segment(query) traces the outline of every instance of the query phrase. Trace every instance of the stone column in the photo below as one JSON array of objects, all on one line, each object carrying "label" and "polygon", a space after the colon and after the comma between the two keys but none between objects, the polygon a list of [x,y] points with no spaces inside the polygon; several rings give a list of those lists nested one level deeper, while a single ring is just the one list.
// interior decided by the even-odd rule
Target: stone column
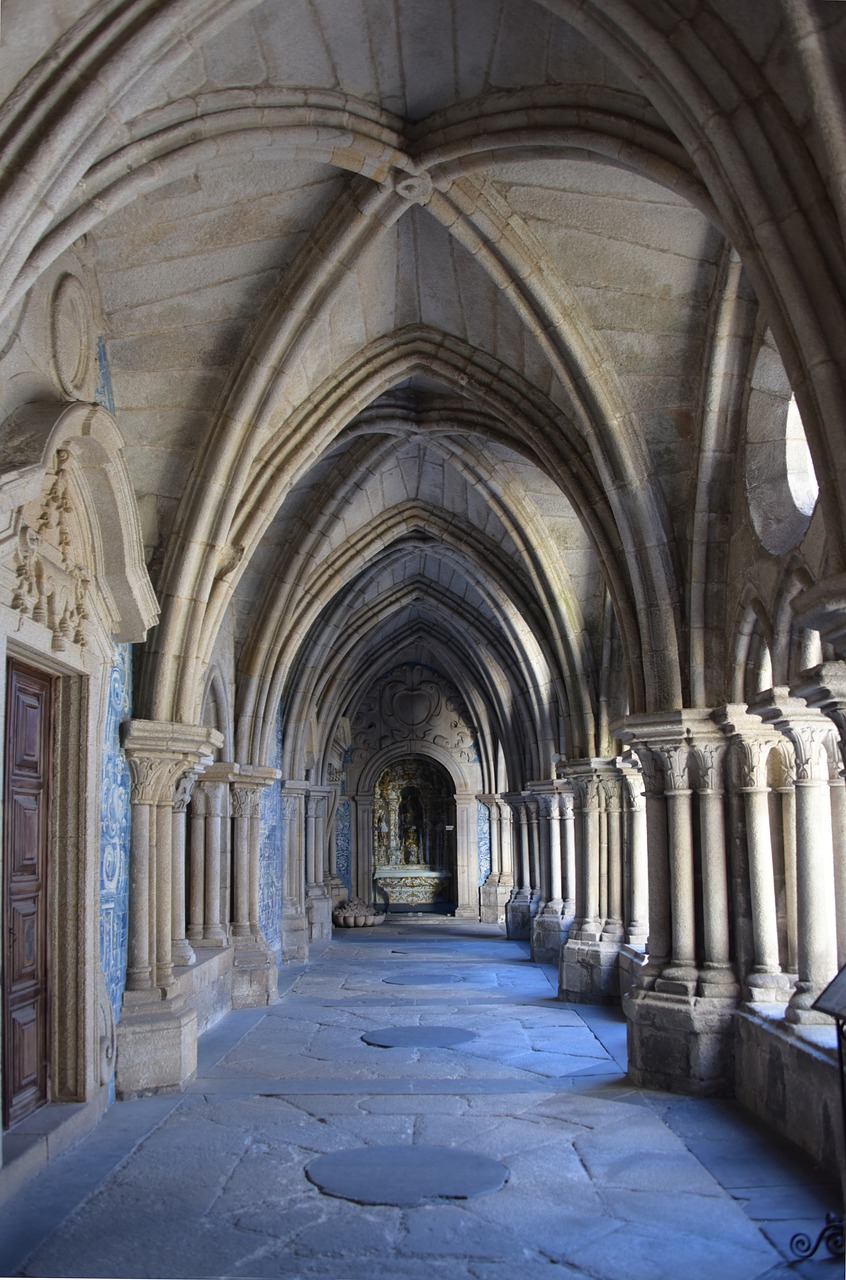
[{"label": "stone column", "polygon": [[[846,767],[846,662],[838,660],[824,663],[803,673],[801,679],[792,690],[796,697],[800,697],[811,707],[817,708],[832,721],[836,730],[841,761]],[[843,797],[841,792],[833,802],[835,828],[834,840],[836,930],[839,966],[846,964],[846,841],[843,837],[842,816]],[[827,620],[833,624],[839,615],[836,610]],[[787,864],[787,851],[784,858]]]},{"label": "stone column", "polygon": [[531,859],[529,816],[527,803],[524,799],[519,805],[518,812],[520,851],[520,877],[519,896],[527,901],[531,900],[532,892]]},{"label": "stone column", "polygon": [[691,792],[688,775],[690,749],[686,743],[660,747],[665,775],[665,790],[670,876],[670,911],[672,946],[671,963],[656,981],[656,989],[675,994],[693,994],[698,981],[694,881],[694,870]]},{"label": "stone column", "polygon": [[625,800],[624,887],[624,938],[619,961],[621,995],[627,996],[638,983],[639,973],[645,961],[645,953],[648,934],[648,894],[647,841],[645,795],[641,771],[629,762],[621,762],[620,768],[623,776],[623,795]]},{"label": "stone column", "polygon": [[530,863],[531,889],[530,897],[533,913],[538,912],[549,893],[546,886],[545,861],[543,843],[543,835],[540,823],[538,802],[533,798],[526,801],[529,825],[531,859]]},{"label": "stone column", "polygon": [[[721,840],[717,829],[721,807],[708,795],[698,797],[699,830],[695,831],[691,766],[697,762],[697,746],[712,746],[717,735],[711,712],[703,707],[628,717],[613,729],[618,737],[631,744],[641,762],[646,793],[649,872],[649,924],[648,957],[624,1006],[628,1020],[629,1076],[638,1086],[697,1093],[726,1092],[732,1085],[736,996],[709,989],[700,968],[709,945],[720,955]],[[718,841],[712,866],[699,849],[702,890],[701,922],[697,923],[697,839],[707,832]],[[719,785],[714,777],[706,778],[700,770],[701,791],[708,792]],[[711,918],[706,928],[706,897]],[[710,944],[704,940],[709,927],[712,931]]]},{"label": "stone column", "polygon": [[[576,872],[577,888],[576,914],[561,951],[559,967],[559,995],[562,999],[594,1003],[616,1001],[620,995],[619,959],[622,931],[612,939],[603,937],[607,913],[608,891],[608,835],[605,806],[605,784],[617,785],[616,760],[586,759],[567,763],[565,786],[575,793]],[[614,859],[619,859],[618,830],[612,837]],[[603,895],[607,904],[604,912],[602,907]]]},{"label": "stone column", "polygon": [[672,948],[670,918],[670,884],[667,817],[664,793],[663,771],[657,754],[646,748],[636,748],[641,763],[644,786],[647,834],[648,900],[649,931],[646,950],[647,960],[643,978],[653,981],[669,961]]},{"label": "stone column", "polygon": [[582,919],[577,921],[578,936],[585,940],[598,941],[601,933],[600,908],[600,792],[598,778],[592,773],[585,773],[575,779],[580,800],[581,832],[581,881],[583,894]]},{"label": "stone column", "polygon": [[546,815],[548,823],[549,864],[550,870],[550,898],[544,910],[560,916],[563,908],[563,880],[561,834],[561,808],[560,797],[556,792],[547,798],[548,804]]},{"label": "stone column", "polygon": [[506,882],[503,875],[503,824],[500,798],[494,795],[478,795],[477,800],[485,805],[490,817],[491,863],[490,873],[480,890],[480,917],[483,923],[503,923],[505,919],[505,904],[513,887],[510,881]]},{"label": "stone column", "polygon": [[251,891],[252,823],[253,815],[259,804],[259,788],[246,780],[237,779],[230,784],[230,799],[233,822],[232,840],[233,844],[233,906],[231,928],[232,937],[235,942],[250,940],[254,937],[251,919]]},{"label": "stone column", "polygon": [[542,845],[546,851],[548,870],[548,898],[543,903],[532,923],[532,958],[538,962],[558,964],[564,936],[563,905],[563,879],[562,875],[560,797],[555,788],[557,784],[533,783],[541,823],[547,833]]},{"label": "stone column", "polygon": [[275,1001],[277,989],[277,956],[261,934],[260,923],[260,801],[262,788],[278,778],[279,770],[260,766],[238,765],[238,775],[230,783],[230,795],[233,818],[233,917],[231,930],[235,951],[232,994],[233,1008],[262,1007]]},{"label": "stone column", "polygon": [[455,916],[459,918],[479,920],[478,851],[478,832],[475,794],[470,793],[456,793],[456,834],[457,838],[456,859],[456,870],[457,882],[455,886],[456,899]]},{"label": "stone column", "polygon": [[699,828],[701,860],[703,932],[700,978],[701,995],[734,999],[739,991],[730,953],[730,918],[726,848],[723,764],[727,746],[725,742],[716,741],[700,745],[694,753],[697,764],[697,791],[699,806]]},{"label": "stone column", "polygon": [[514,851],[513,812],[511,806],[502,797],[496,801],[500,819],[500,826],[501,836],[500,840],[501,872],[500,884],[505,892],[509,895],[514,891]]},{"label": "stone column", "polygon": [[519,882],[515,884],[514,890],[506,906],[507,937],[520,940],[530,940],[531,932],[531,857],[529,841],[529,823],[525,797],[520,793],[505,796],[517,823],[517,829],[514,834],[515,852],[519,861]]},{"label": "stone column", "polygon": [[616,778],[606,777],[602,780],[605,800],[607,865],[606,878],[606,910],[601,937],[603,941],[618,942],[624,937],[622,896],[623,888],[621,832],[622,808],[621,804],[620,783]]},{"label": "stone column", "polygon": [[192,966],[195,962],[196,956],[186,936],[186,812],[196,780],[196,773],[190,771],[182,777],[176,787],[172,809],[173,817],[172,846],[172,958],[174,966]]},{"label": "stone column", "polygon": [[190,828],[190,883],[188,905],[187,937],[195,946],[202,944],[205,926],[205,849],[206,793],[195,785],[191,801]]},{"label": "stone column", "polygon": [[[780,784],[776,789],[781,801],[781,821],[785,882],[785,915],[787,952],[786,963],[787,974],[795,977],[797,970],[797,942],[796,817],[795,794],[795,762],[792,748],[786,739],[781,742],[779,750]],[[841,893],[838,886],[835,893]]]},{"label": "stone column", "polygon": [[753,943],[753,967],[745,979],[750,1001],[769,1002],[787,1001],[790,983],[781,970],[773,853],[769,810],[768,759],[778,740],[773,735],[762,732],[760,721],[733,708],[723,723],[724,731],[731,736],[732,749],[737,768],[738,790],[743,795],[751,904]]},{"label": "stone column", "polygon": [[207,762],[222,742],[221,735],[204,727],[163,722],[132,720],[124,728],[123,746],[130,770],[132,812],[127,984],[118,1031],[117,1093],[123,1098],[153,1089],[180,1087],[196,1068],[196,1013],[187,1008],[173,981],[173,806],[175,789],[181,777]]},{"label": "stone column", "polygon": [[834,864],[829,776],[829,756],[835,749],[834,731],[823,716],[779,689],[766,704],[754,704],[749,708],[788,738],[794,749],[796,768],[797,946],[798,981],[785,1015],[788,1021],[796,1023],[826,1023],[830,1020],[810,1007],[837,970]]},{"label": "stone column", "polygon": [[648,898],[649,892],[645,790],[641,773],[630,766],[625,766],[625,783],[628,806],[628,894],[625,935],[627,944],[644,952],[649,930],[648,917]]},{"label": "stone column", "polygon": [[326,824],[329,801],[332,793],[331,788],[312,786],[307,797],[306,861],[307,865],[306,901],[309,926],[309,941],[314,942],[331,937],[332,923],[332,898],[325,888],[324,876],[328,842]]},{"label": "stone column", "polygon": [[[203,777],[198,783],[196,789],[204,794],[205,829],[204,834],[204,893],[203,916],[204,923],[202,945],[206,947],[222,947],[228,944],[228,930],[224,922],[222,913],[223,897],[222,893],[223,825],[226,785],[224,781],[217,781],[213,774],[211,778]],[[228,817],[228,804],[225,811]]]},{"label": "stone column", "polygon": [[577,886],[575,828],[574,799],[572,789],[562,790],[560,795],[561,817],[561,836],[563,881],[562,890],[563,894],[562,917],[565,927],[569,930],[575,918],[576,910]]},{"label": "stone column", "polygon": [[838,761],[832,755],[829,759],[833,842],[837,955],[838,970],[846,963],[846,785]]}]

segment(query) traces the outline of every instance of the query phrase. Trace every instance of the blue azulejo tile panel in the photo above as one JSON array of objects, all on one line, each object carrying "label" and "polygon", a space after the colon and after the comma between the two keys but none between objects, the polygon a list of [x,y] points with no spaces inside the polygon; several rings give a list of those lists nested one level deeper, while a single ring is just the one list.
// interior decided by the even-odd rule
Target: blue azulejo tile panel
[{"label": "blue azulejo tile panel", "polygon": [[343,798],[338,802],[336,813],[335,826],[336,867],[338,877],[344,882],[349,894],[351,887],[351,803],[349,799]]},{"label": "blue azulejo tile panel", "polygon": [[478,880],[479,886],[485,882],[490,874],[491,866],[490,814],[486,806],[480,802],[477,803],[478,859],[479,857]]},{"label": "blue azulejo tile panel", "polygon": [[117,645],[108,683],[108,695],[103,738],[100,827],[100,961],[114,1013],[118,1017],[125,981],[127,957],[128,886],[130,830],[130,773],[124,754],[120,746],[119,729],[121,722],[131,716],[131,645]]},{"label": "blue azulejo tile panel", "polygon": [[95,402],[107,409],[110,413],[114,414],[115,408],[110,371],[104,338],[100,335],[97,340],[97,364],[98,380],[94,398]]},{"label": "blue azulejo tile panel", "polygon": [[[262,790],[260,805],[259,906],[260,927],[267,943],[281,956],[281,931],[283,864],[283,835],[282,796],[280,783],[276,782]],[[273,752],[273,758],[269,762],[272,767],[279,768],[281,764],[282,750],[282,726],[280,715],[277,720]]]}]

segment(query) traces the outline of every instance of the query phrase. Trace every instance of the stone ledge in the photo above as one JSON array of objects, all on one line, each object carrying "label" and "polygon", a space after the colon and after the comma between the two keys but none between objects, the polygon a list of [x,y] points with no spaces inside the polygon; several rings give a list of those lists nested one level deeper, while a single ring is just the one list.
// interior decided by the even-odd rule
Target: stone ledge
[{"label": "stone ledge", "polygon": [[735,1014],[735,1095],[743,1105],[822,1164],[836,1170],[845,1160],[835,1027],[795,1027],[784,1022],[784,1005],[746,1005]]},{"label": "stone ledge", "polygon": [[104,1084],[88,1102],[70,1103],[51,1103],[39,1109],[2,1134],[2,1168],[0,1172],[0,1202],[10,1196],[45,1167],[52,1160],[88,1135],[94,1128],[109,1106],[109,1086]]}]

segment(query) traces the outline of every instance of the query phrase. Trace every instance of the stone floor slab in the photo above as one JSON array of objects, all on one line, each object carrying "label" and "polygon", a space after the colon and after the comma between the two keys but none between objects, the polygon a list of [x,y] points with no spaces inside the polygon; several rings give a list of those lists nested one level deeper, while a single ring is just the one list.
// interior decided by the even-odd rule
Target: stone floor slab
[{"label": "stone floor slab", "polygon": [[508,1170],[503,1164],[488,1157],[450,1147],[391,1145],[361,1148],[320,1156],[305,1167],[308,1178],[326,1194],[354,1201],[359,1204],[413,1206],[432,1199],[469,1199],[499,1190],[508,1179]]},{"label": "stone floor slab", "polygon": [[[0,1274],[46,1276],[296,1277],[300,1280],[438,1280],[703,1280],[834,1280],[828,1262],[790,1263],[785,1251],[796,1223],[812,1223],[829,1208],[832,1178],[765,1133],[734,1104],[640,1091],[620,1073],[625,1059],[625,1024],[618,1010],[559,1003],[547,972],[530,963],[527,944],[508,942],[498,927],[435,919],[407,920],[366,937],[341,935],[317,951],[311,965],[283,969],[279,1004],[232,1015],[201,1040],[198,1076],[181,1097],[117,1105],[88,1139],[61,1157],[0,1212]],[[328,1155],[374,1150],[383,1145],[414,1152],[443,1147],[442,1170],[471,1154],[509,1168],[501,1188],[468,1200],[427,1202],[417,1207],[363,1205],[321,1193],[303,1171]],[[374,1047],[361,1039],[389,1025],[412,1037],[461,1028],[477,1037],[451,1046]],[[101,1137],[132,1119],[121,1139],[105,1144]],[[415,980],[409,987],[384,982],[398,975]]]},{"label": "stone floor slab", "polygon": [[433,1049],[447,1048],[476,1039],[476,1033],[465,1029],[440,1026],[421,1026],[401,1027],[395,1026],[368,1031],[361,1036],[361,1040],[367,1045],[384,1048],[410,1048]]}]

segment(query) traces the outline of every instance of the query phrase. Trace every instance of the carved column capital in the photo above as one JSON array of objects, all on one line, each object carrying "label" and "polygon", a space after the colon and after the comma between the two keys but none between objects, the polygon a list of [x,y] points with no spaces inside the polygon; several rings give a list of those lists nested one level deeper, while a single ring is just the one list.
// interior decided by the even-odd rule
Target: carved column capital
[{"label": "carved column capital", "polygon": [[170,722],[131,720],[122,725],[123,746],[131,777],[131,801],[136,804],[173,804],[175,786],[182,776],[210,760],[214,750],[222,745],[222,736],[218,731],[199,726]]},{"label": "carved column capital", "polygon": [[250,782],[239,781],[230,782],[230,801],[232,815],[237,818],[250,817],[257,811],[258,807],[261,788]]},{"label": "carved column capital", "polygon": [[185,813],[190,802],[197,780],[197,772],[189,771],[180,778],[176,785],[173,800],[173,808],[175,813]]},{"label": "carved column capital", "polygon": [[834,726],[822,712],[807,706],[804,701],[793,696],[790,690],[777,689],[769,692],[765,699],[751,704],[749,709],[788,740],[792,746],[795,760],[795,776],[797,784],[829,780],[829,760],[837,748]]}]

